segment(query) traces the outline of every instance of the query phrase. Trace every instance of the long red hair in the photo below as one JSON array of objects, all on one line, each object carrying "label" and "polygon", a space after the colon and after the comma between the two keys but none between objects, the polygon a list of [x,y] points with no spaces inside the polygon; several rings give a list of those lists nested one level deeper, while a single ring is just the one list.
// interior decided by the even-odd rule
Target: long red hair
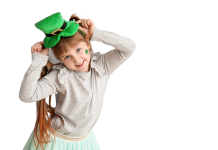
[{"label": "long red hair", "polygon": [[[43,146],[44,142],[46,144],[53,141],[49,134],[48,135],[48,131],[53,134],[55,139],[54,131],[55,132],[62,127],[60,126],[64,125],[64,122],[62,118],[62,117],[54,112],[55,108],[51,106],[51,96],[53,95],[49,95],[49,104],[46,103],[46,98],[43,99],[36,102],[37,114],[36,122],[35,124],[33,138],[34,136],[34,143],[38,150],[38,145],[40,145],[41,149],[44,150]],[[53,52],[57,59],[58,57],[64,53],[68,52],[67,46],[71,47],[75,47],[77,45],[81,42],[86,42],[84,37],[83,34],[78,31],[72,36],[68,37],[61,37],[60,41],[53,47],[52,48]],[[55,65],[49,61],[48,61],[45,67],[42,68],[41,76],[40,76],[39,80],[45,76],[51,71],[51,67]],[[52,119],[57,117],[56,116],[61,119],[61,124],[59,127],[55,127],[55,129],[53,129],[51,122]],[[69,20],[75,19],[75,21],[81,20],[80,19],[77,15],[73,14],[72,14]],[[91,48],[89,53],[93,52],[92,48]],[[89,43],[86,43],[91,45],[90,41]],[[56,139],[55,142],[56,144]],[[38,144],[35,143],[37,142]]]}]

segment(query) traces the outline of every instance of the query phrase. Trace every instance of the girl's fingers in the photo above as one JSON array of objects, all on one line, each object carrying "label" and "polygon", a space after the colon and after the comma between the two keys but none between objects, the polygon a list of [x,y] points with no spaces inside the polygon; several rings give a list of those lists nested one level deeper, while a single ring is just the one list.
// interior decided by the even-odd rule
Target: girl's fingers
[{"label": "girl's fingers", "polygon": [[34,52],[40,52],[42,49],[42,44],[44,44],[44,41],[41,41],[36,43],[31,47],[31,51]]},{"label": "girl's fingers", "polygon": [[88,28],[88,18],[87,20],[86,18],[85,23],[86,28]]},{"label": "girl's fingers", "polygon": [[44,42],[38,42],[37,45],[40,51],[41,49],[42,51],[42,43]]},{"label": "girl's fingers", "polygon": [[39,47],[38,43],[34,46],[36,46],[37,51],[39,51]]},{"label": "girl's fingers", "polygon": [[41,49],[45,49],[44,45],[44,41],[42,41],[40,42],[41,46]]},{"label": "girl's fingers", "polygon": [[40,49],[40,46],[38,44],[37,46],[37,50],[39,53]]},{"label": "girl's fingers", "polygon": [[36,50],[35,46],[32,46],[32,49],[34,53]]},{"label": "girl's fingers", "polygon": [[91,27],[92,24],[92,20],[90,19],[88,19],[88,23]]},{"label": "girl's fingers", "polygon": [[33,48],[36,52],[37,50],[37,48],[35,44],[34,44]]},{"label": "girl's fingers", "polygon": [[42,42],[41,42],[39,43],[38,44],[39,48],[42,49]]},{"label": "girl's fingers", "polygon": [[86,19],[83,19],[83,25],[85,28],[89,28],[88,27],[86,23]]},{"label": "girl's fingers", "polygon": [[86,21],[86,19],[84,19],[84,27],[87,28]]},{"label": "girl's fingers", "polygon": [[82,26],[85,27],[85,21],[86,20],[82,19]]},{"label": "girl's fingers", "polygon": [[89,20],[88,18],[87,23],[90,27],[91,23],[90,18]]},{"label": "girl's fingers", "polygon": [[88,27],[92,24],[91,23],[90,19],[83,19],[79,20],[75,23],[81,23],[84,28],[90,28]]},{"label": "girl's fingers", "polygon": [[75,23],[81,23],[81,20],[79,20]]}]

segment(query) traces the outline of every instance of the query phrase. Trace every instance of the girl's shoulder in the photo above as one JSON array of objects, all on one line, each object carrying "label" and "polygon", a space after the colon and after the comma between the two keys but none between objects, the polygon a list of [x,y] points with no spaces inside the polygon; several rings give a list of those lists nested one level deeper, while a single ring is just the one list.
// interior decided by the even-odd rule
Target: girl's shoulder
[{"label": "girl's shoulder", "polygon": [[42,78],[47,78],[49,80],[57,83],[62,87],[64,86],[66,74],[67,73],[67,69],[64,64],[57,64],[51,67],[51,71],[45,76]]},{"label": "girl's shoulder", "polygon": [[66,68],[67,69],[65,65],[62,63],[58,63],[60,64],[57,64],[51,67],[51,72],[57,70],[60,72],[66,72]]},{"label": "girl's shoulder", "polygon": [[98,73],[100,76],[104,76],[105,74],[105,57],[104,59],[105,53],[101,54],[100,52],[94,52],[92,53],[91,62],[91,67],[95,69]]}]

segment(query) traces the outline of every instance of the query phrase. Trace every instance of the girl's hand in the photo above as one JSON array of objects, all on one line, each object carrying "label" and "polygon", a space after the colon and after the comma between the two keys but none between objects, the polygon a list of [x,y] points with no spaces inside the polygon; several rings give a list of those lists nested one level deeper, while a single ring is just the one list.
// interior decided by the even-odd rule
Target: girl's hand
[{"label": "girl's hand", "polygon": [[31,52],[34,53],[40,53],[48,56],[49,50],[50,49],[46,48],[43,46],[44,42],[45,41],[41,41],[36,43],[31,47]]},{"label": "girl's hand", "polygon": [[90,19],[83,19],[79,20],[75,23],[81,23],[83,27],[79,26],[79,30],[80,30],[87,36],[91,38],[92,38],[92,37],[94,30],[95,26],[94,22]]}]

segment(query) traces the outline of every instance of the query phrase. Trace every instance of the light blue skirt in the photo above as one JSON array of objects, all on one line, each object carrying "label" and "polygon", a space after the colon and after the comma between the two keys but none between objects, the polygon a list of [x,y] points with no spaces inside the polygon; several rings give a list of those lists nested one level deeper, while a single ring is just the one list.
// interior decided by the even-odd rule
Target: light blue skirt
[{"label": "light blue skirt", "polygon": [[[100,150],[100,148],[94,134],[92,130],[91,130],[88,135],[87,134],[84,138],[75,141],[75,139],[58,133],[59,134],[55,134],[55,140],[53,134],[49,134],[53,141],[43,145],[44,150]],[[25,145],[23,150],[37,150],[41,150],[40,145],[38,145],[38,149],[36,147],[34,143],[33,136],[33,132],[34,132],[33,130],[28,140]],[[56,138],[56,143],[55,141]]]}]

